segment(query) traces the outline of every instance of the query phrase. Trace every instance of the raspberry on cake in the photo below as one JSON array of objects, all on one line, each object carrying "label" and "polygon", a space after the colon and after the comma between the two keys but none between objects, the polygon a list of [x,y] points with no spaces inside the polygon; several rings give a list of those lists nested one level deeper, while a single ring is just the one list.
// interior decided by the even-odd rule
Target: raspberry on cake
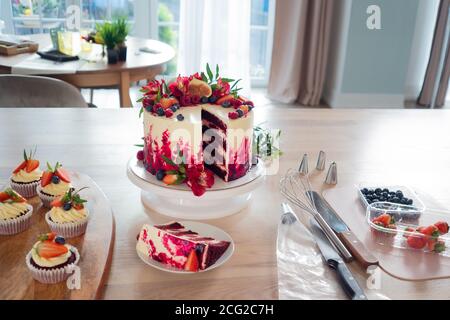
[{"label": "raspberry on cake", "polygon": [[[239,95],[238,80],[224,78],[219,75],[219,66],[214,74],[207,64],[206,71],[189,76],[178,76],[174,81],[167,84],[164,80],[160,81],[154,80],[142,89],[144,96],[140,100],[143,104],[141,111],[143,115],[144,135],[144,154],[140,156],[143,160],[146,170],[155,175],[163,176],[178,169],[166,160],[167,158],[187,166],[203,165],[227,182],[238,179],[246,175],[250,169],[252,164],[253,116],[253,103]],[[180,183],[187,183],[189,179],[185,179]],[[204,192],[193,192],[198,196]],[[181,181],[170,178],[178,183]]]},{"label": "raspberry on cake", "polygon": [[153,226],[147,225],[143,226],[138,237],[137,250],[142,254],[154,260],[182,270],[195,272],[200,270],[204,270],[211,266],[225,253],[231,242],[216,240],[210,237],[204,237],[193,231],[187,229],[178,222],[171,222],[166,224]]}]

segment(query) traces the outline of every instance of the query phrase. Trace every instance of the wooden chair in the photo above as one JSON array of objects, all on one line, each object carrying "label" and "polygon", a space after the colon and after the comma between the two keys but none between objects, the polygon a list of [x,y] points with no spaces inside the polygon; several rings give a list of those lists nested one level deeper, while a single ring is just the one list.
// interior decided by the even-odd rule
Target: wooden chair
[{"label": "wooden chair", "polygon": [[77,88],[63,81],[53,78],[37,76],[11,75],[0,75],[0,107],[25,107],[42,108],[46,107],[77,108],[85,108],[89,107],[81,94]]}]

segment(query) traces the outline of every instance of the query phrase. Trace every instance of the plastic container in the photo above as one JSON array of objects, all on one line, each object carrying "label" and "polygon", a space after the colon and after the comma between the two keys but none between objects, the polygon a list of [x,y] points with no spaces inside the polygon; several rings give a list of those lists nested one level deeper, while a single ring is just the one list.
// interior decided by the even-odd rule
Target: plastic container
[{"label": "plastic container", "polygon": [[[392,203],[394,210],[396,219],[405,218],[411,219],[411,220],[420,218],[421,213],[425,210],[425,205],[417,195],[412,189],[406,186],[398,185],[385,185],[363,184],[358,185],[358,194],[360,198],[362,205],[366,210],[370,204],[361,190],[364,188],[376,190],[377,188],[384,189],[388,189],[392,192],[401,191],[405,197],[411,199],[414,203],[411,205],[402,205],[398,208],[398,204]],[[386,201],[382,201],[380,202],[390,203]]]},{"label": "plastic container", "polygon": [[[408,219],[398,213],[414,209],[414,207],[402,205],[396,205],[386,202],[376,202],[368,206],[366,212],[367,222],[371,228],[373,240],[381,245],[390,246],[397,248],[412,250],[440,255],[450,257],[450,233],[436,232],[430,235],[423,230],[418,231],[419,227],[423,228],[434,225],[438,222],[450,223],[450,211],[431,209],[424,209],[419,218],[415,219]],[[391,226],[383,226],[381,222],[377,222],[376,217],[387,214],[395,219],[395,229]]]}]

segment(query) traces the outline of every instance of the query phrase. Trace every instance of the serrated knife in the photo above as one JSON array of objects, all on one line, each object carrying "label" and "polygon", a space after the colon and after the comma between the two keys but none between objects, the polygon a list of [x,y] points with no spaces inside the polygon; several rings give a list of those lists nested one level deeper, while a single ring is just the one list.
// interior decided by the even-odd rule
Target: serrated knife
[{"label": "serrated knife", "polygon": [[378,261],[376,257],[374,257],[348,227],[345,223],[325,200],[321,195],[314,191],[310,191],[310,196],[311,196],[317,211],[333,230],[359,264],[366,268],[371,265],[378,265]]},{"label": "serrated knife", "polygon": [[355,300],[368,300],[364,292],[343,260],[331,243],[315,220],[311,218],[310,221],[310,225],[312,234],[325,260],[330,268],[336,271],[338,277],[343,289],[350,299]]}]

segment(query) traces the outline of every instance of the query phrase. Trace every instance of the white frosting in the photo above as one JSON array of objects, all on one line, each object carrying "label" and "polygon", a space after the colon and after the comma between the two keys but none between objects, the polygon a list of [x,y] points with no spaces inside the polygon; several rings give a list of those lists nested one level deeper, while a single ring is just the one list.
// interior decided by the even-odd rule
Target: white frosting
[{"label": "white frosting", "polygon": [[[166,248],[162,242],[162,236],[167,233],[150,225],[144,225],[142,230],[145,229],[147,233],[147,239],[151,239],[155,248],[154,254],[164,253],[174,261],[182,265],[186,263],[188,257],[182,256],[174,255]],[[151,250],[151,246],[147,243],[141,241],[142,231],[141,232],[140,237],[137,246],[137,250],[143,254],[147,256],[151,256],[149,250]],[[171,250],[176,251],[176,245],[170,242],[169,239],[168,244]]]},{"label": "white frosting", "polygon": [[65,254],[55,257],[47,259],[40,256],[37,252],[37,247],[41,241],[37,241],[34,245],[31,251],[31,255],[33,259],[34,262],[38,265],[42,267],[53,267],[65,263],[70,257],[72,255],[71,246],[67,244],[64,246],[66,246],[68,250]]},{"label": "white frosting", "polygon": [[57,184],[51,183],[47,185],[41,189],[44,193],[54,196],[58,196],[63,195],[70,189],[71,185],[70,183],[67,183],[63,181],[61,181]]},{"label": "white frosting", "polygon": [[18,217],[22,214],[28,211],[29,209],[26,202],[18,203],[10,203],[6,202],[4,203],[0,203],[0,220],[4,220],[13,219]]},{"label": "white frosting", "polygon": [[[190,107],[183,107],[176,111],[173,116],[169,118],[162,116],[158,116],[144,110],[144,133],[146,138],[149,134],[151,129],[152,138],[156,140],[161,147],[161,138],[164,132],[168,130],[170,134],[171,147],[173,154],[176,154],[176,145],[180,138],[186,143],[190,144],[193,154],[198,155],[202,148],[202,126],[201,111],[203,109],[219,118],[227,127],[226,133],[227,139],[227,152],[225,156],[225,163],[227,167],[230,160],[231,152],[236,152],[240,147],[246,137],[249,142],[249,159],[251,160],[253,133],[253,122],[254,118],[253,111],[249,112],[243,117],[236,119],[229,119],[228,113],[234,111],[234,108],[224,108],[220,105],[208,104],[203,104]],[[176,116],[181,113],[184,117],[184,121],[179,121]]]},{"label": "white frosting", "polygon": [[38,168],[30,172],[27,172],[27,171],[23,169],[16,173],[12,175],[12,180],[16,182],[23,183],[28,183],[38,181],[40,180],[42,175],[42,171]]}]

